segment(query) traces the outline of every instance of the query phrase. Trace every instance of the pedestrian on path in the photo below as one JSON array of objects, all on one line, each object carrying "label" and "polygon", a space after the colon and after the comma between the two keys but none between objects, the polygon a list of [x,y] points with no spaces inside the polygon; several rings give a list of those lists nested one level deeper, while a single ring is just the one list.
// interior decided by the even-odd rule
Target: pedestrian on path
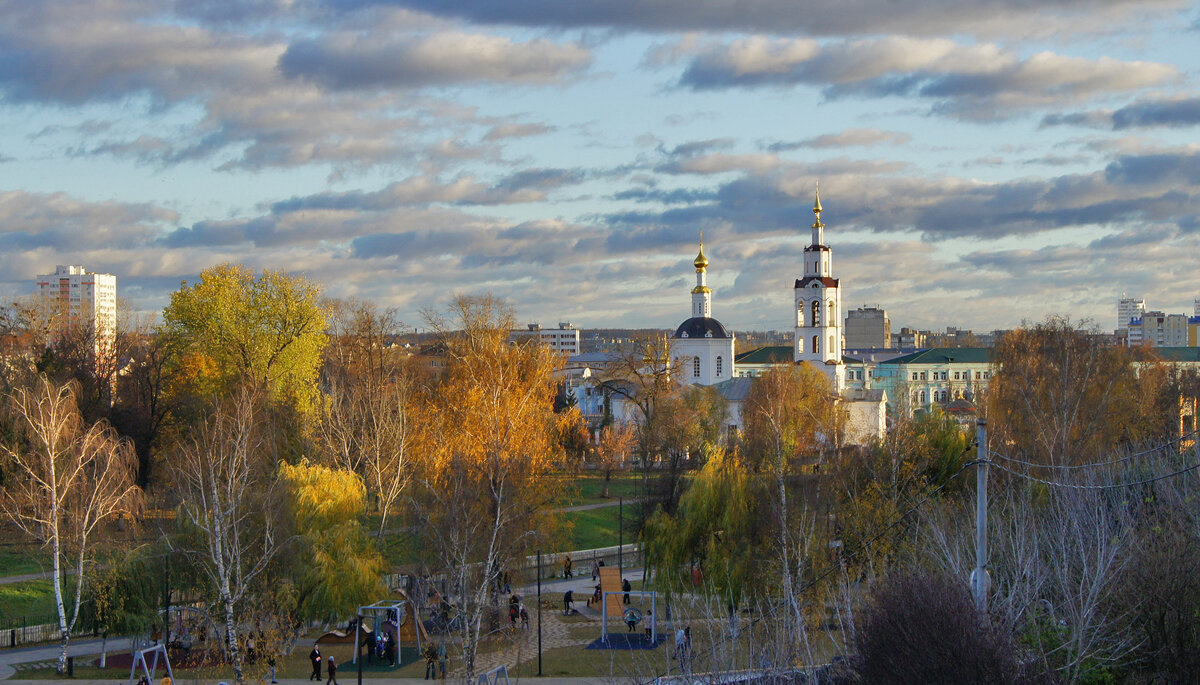
[{"label": "pedestrian on path", "polygon": [[436,679],[437,676],[436,669],[438,658],[437,648],[431,643],[427,643],[424,650],[424,656],[426,661],[425,680]]},{"label": "pedestrian on path", "polygon": [[315,644],[309,656],[310,661],[312,665],[312,672],[309,679],[310,681],[315,680],[320,681],[321,677],[321,657],[318,645]]},{"label": "pedestrian on path", "polygon": [[446,644],[443,642],[438,645],[437,653],[439,672],[439,678],[444,681],[446,677],[447,657],[447,649]]},{"label": "pedestrian on path", "polygon": [[628,579],[622,579],[622,591],[625,593],[623,597],[623,604],[628,605],[630,604],[630,599],[631,585]]},{"label": "pedestrian on path", "polygon": [[567,590],[564,594],[563,599],[564,611],[564,615],[570,615],[572,610],[573,594],[573,590]]},{"label": "pedestrian on path", "polygon": [[328,678],[325,685],[338,685],[336,677],[337,667],[333,656],[330,656],[327,661],[327,666]]}]

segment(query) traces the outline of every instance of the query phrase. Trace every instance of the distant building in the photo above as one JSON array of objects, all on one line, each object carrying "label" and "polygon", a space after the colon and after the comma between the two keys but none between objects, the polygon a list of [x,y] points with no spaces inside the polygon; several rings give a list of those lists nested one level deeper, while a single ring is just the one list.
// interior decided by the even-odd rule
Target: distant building
[{"label": "distant building", "polygon": [[[1117,322],[1116,331],[1126,330],[1133,319],[1141,318],[1145,310],[1145,302],[1143,299],[1128,297],[1123,292],[1117,302]],[[1200,314],[1199,310],[1196,314]]]},{"label": "distant building", "polygon": [[906,327],[902,327],[898,333],[893,334],[891,347],[896,348],[923,348],[927,346],[927,339],[928,332]]},{"label": "distant building", "polygon": [[1128,335],[1128,345],[1133,346],[1162,347],[1174,347],[1195,346],[1199,343],[1197,333],[1200,328],[1200,317],[1183,314],[1166,314],[1160,311],[1151,311],[1131,320],[1127,325]]},{"label": "distant building", "polygon": [[845,324],[845,347],[849,349],[885,349],[891,347],[891,325],[886,310],[876,307],[860,307],[848,313]]},{"label": "distant building", "polygon": [[86,327],[94,334],[96,355],[112,351],[117,327],[116,275],[86,272],[83,266],[57,265],[55,273],[36,276],[37,296],[53,306],[60,308],[66,327]]},{"label": "distant building", "polygon": [[509,340],[516,341],[535,339],[547,345],[550,349],[568,356],[580,354],[581,350],[580,339],[580,331],[568,322],[560,322],[557,329],[544,329],[537,323],[528,324],[527,329],[511,331]]}]

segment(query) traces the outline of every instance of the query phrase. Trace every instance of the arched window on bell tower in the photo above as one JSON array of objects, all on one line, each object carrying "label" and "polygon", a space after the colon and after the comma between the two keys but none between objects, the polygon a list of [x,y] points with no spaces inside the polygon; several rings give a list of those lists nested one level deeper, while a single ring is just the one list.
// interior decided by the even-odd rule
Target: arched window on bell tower
[{"label": "arched window on bell tower", "polygon": [[820,300],[814,300],[811,304],[811,309],[812,327],[820,327]]},{"label": "arched window on bell tower", "polygon": [[701,373],[701,362],[699,356],[693,357],[693,377],[700,377]]},{"label": "arched window on bell tower", "polygon": [[722,356],[717,356],[715,360],[715,376],[720,377],[722,373]]},{"label": "arched window on bell tower", "polygon": [[819,336],[815,335],[812,338],[812,351],[815,355],[820,353],[819,344]]}]

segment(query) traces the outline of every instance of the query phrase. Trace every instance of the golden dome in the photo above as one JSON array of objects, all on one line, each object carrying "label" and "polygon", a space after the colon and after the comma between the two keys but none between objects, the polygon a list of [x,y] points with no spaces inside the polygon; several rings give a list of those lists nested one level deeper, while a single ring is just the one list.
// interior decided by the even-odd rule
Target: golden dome
[{"label": "golden dome", "polygon": [[703,252],[703,246],[701,242],[699,254],[694,261],[694,266],[698,271],[706,269],[709,264],[709,262]]}]

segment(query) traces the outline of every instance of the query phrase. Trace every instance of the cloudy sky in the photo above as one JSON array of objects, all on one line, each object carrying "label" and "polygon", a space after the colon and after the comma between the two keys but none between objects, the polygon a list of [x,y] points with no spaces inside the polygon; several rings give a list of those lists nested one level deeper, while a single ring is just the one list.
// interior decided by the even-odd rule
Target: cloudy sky
[{"label": "cloudy sky", "polygon": [[687,316],[697,237],[703,230],[717,317],[735,329],[787,328],[817,180],[845,307],[878,303],[889,310],[894,326],[999,328],[1061,312],[1113,327],[1116,297],[1123,291],[1143,297],[1151,308],[1191,312],[1200,283],[1200,12],[1194,3],[1171,0],[961,0],[798,2],[791,0],[65,0],[0,2],[0,294],[27,292],[34,276],[67,262],[118,275],[120,292],[137,310],[159,310],[180,281],[224,260],[306,274],[336,296],[375,300],[418,326],[421,308],[443,306],[453,293],[490,292],[510,299],[522,320],[585,326],[672,326]]}]

